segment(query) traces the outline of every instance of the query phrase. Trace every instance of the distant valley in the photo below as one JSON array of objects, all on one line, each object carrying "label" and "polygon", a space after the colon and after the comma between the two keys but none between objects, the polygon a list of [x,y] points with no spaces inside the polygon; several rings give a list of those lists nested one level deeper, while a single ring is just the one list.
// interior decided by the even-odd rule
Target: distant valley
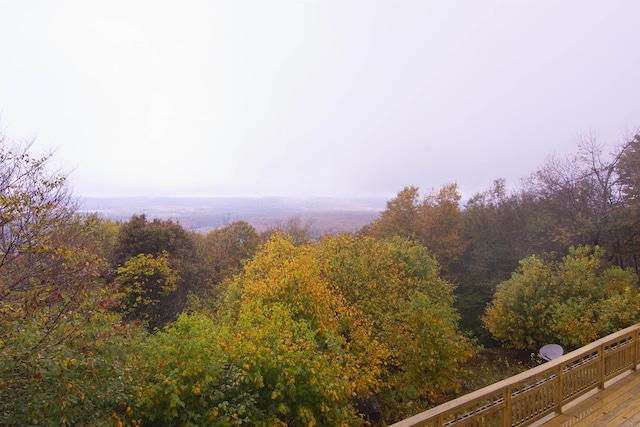
[{"label": "distant valley", "polygon": [[234,198],[199,198],[195,197],[175,198],[150,198],[144,197],[104,198],[88,197],[80,200],[80,211],[87,213],[97,213],[104,217],[117,221],[125,221],[135,214],[144,214],[149,218],[171,219],[179,223],[186,229],[204,233],[235,221],[243,220],[255,227],[258,232],[284,224],[292,219],[296,219],[302,225],[308,226],[309,232],[315,237],[328,233],[330,234],[356,231],[377,218],[386,205],[387,198],[329,198],[325,197],[295,198],[284,197]]}]

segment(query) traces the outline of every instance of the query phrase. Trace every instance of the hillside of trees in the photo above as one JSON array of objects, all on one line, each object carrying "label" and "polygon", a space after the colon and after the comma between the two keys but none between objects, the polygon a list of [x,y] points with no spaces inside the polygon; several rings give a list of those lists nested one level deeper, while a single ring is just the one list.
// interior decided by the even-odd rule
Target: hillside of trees
[{"label": "hillside of trees", "polygon": [[0,134],[0,425],[218,426],[385,425],[421,411],[462,389],[472,374],[467,365],[483,348],[500,347],[534,351],[553,341],[570,350],[640,320],[640,301],[638,275],[640,256],[640,135],[634,135],[616,146],[601,145],[595,138],[581,139],[571,157],[553,157],[512,189],[501,179],[463,204],[456,183],[422,193],[413,185],[402,189],[375,220],[357,232],[313,237],[306,225],[294,220],[260,231],[240,220],[200,235],[171,220],[151,219],[140,213],[120,222],[80,212],[66,183],[66,175],[51,168],[52,155],[33,157],[28,143],[15,142]]}]

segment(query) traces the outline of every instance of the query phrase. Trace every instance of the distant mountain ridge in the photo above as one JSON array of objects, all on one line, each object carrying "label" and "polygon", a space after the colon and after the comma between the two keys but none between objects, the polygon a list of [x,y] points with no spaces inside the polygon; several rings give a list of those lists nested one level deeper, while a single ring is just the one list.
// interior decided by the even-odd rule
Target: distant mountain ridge
[{"label": "distant mountain ridge", "polygon": [[86,213],[95,213],[115,221],[125,221],[135,214],[145,214],[148,218],[173,219],[187,229],[203,232],[240,220],[246,221],[260,231],[276,226],[292,218],[298,218],[302,224],[308,225],[313,236],[329,233],[354,232],[377,218],[386,205],[388,199],[379,197],[345,198],[317,197],[302,198],[288,197],[225,197],[221,198],[187,197],[182,198],[160,197],[85,197],[80,200],[80,211]]}]

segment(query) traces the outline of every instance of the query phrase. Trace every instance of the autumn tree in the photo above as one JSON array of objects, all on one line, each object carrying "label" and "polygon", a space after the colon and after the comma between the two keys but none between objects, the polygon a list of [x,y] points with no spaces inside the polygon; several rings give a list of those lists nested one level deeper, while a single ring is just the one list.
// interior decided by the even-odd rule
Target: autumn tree
[{"label": "autumn tree", "polygon": [[507,194],[505,181],[498,179],[488,191],[474,195],[466,204],[462,215],[464,220],[464,237],[470,244],[455,267],[453,278],[459,286],[457,304],[463,314],[463,326],[484,340],[486,332],[479,328],[478,318],[498,283],[507,279],[520,260],[534,254],[547,253],[547,257],[554,255],[558,259],[570,246],[587,245],[602,247],[609,256],[609,262],[622,267],[637,267],[635,260],[637,233],[633,232],[633,221],[629,221],[621,178],[623,159],[632,157],[631,143],[626,143],[619,147],[609,147],[600,143],[594,135],[586,135],[579,138],[576,153],[565,156],[551,155],[541,167],[522,182],[522,187]]},{"label": "autumn tree", "polygon": [[445,273],[449,272],[452,265],[464,251],[468,243],[462,236],[462,218],[459,205],[460,197],[457,184],[450,184],[442,187],[439,191],[430,193],[421,199],[418,188],[413,186],[404,188],[395,198],[387,202],[386,210],[382,212],[379,218],[370,225],[368,233],[377,238],[387,238],[398,236],[414,240],[427,248],[439,262],[442,269]]},{"label": "autumn tree", "polygon": [[471,243],[462,260],[464,279],[487,281],[501,279],[513,269],[517,260],[535,253],[565,253],[570,246],[585,245],[602,247],[610,257],[610,261],[621,267],[635,266],[633,259],[634,247],[632,223],[629,219],[630,210],[626,209],[631,199],[632,177],[634,173],[634,146],[633,139],[617,147],[608,146],[598,141],[595,135],[587,134],[578,138],[576,152],[565,156],[550,155],[544,164],[522,182],[522,187],[507,195],[504,181],[498,179],[489,190],[474,196],[467,202],[464,212],[464,235]]},{"label": "autumn tree", "polygon": [[32,340],[32,348],[24,355],[27,359],[51,333],[55,329],[63,325],[65,313],[79,308],[87,291],[102,273],[104,265],[96,255],[93,244],[75,213],[75,206],[65,184],[65,175],[47,170],[51,155],[35,158],[29,153],[30,145],[12,144],[0,137],[0,314],[4,320],[1,324],[7,327],[6,336],[11,337],[23,330],[17,326],[34,321],[43,332],[40,338]]},{"label": "autumn tree", "polygon": [[640,297],[637,286],[638,276],[632,271],[606,265],[604,251],[598,247],[581,246],[573,249],[560,261],[548,260],[536,255],[523,259],[519,268],[510,279],[500,284],[484,318],[485,325],[494,336],[506,345],[514,348],[535,350],[544,344],[557,343],[569,348],[575,348],[640,321]]},{"label": "autumn tree", "polygon": [[30,144],[15,144],[0,136],[0,425],[74,425],[115,422],[119,413],[124,413],[128,387],[122,379],[125,374],[125,365],[118,365],[126,350],[116,351],[134,332],[133,328],[123,327],[118,316],[108,310],[115,301],[113,289],[102,280],[107,267],[94,239],[93,227],[77,214],[64,174],[50,170],[51,154],[35,158],[30,152]]},{"label": "autumn tree", "polygon": [[[422,246],[399,238],[382,241],[360,236],[326,236],[316,243],[298,246],[288,237],[275,234],[228,284],[222,308],[215,315],[215,324],[202,340],[220,345],[209,351],[224,355],[217,369],[227,368],[207,379],[207,372],[187,370],[188,376],[177,377],[171,363],[161,370],[168,380],[150,384],[140,410],[147,417],[195,422],[181,407],[181,403],[195,400],[222,425],[237,416],[252,425],[291,424],[295,420],[322,425],[362,425],[354,406],[356,398],[366,399],[376,392],[385,406],[385,420],[395,420],[407,415],[406,403],[413,402],[413,411],[425,406],[435,393],[453,389],[462,371],[459,364],[471,356],[472,345],[457,329],[457,315],[452,306],[452,286],[439,278],[437,265]],[[175,328],[182,322],[201,322],[201,314],[194,313],[179,320]],[[192,334],[165,341],[177,345]],[[186,357],[181,354],[178,359],[159,355],[159,360],[181,360]],[[179,392],[173,407],[173,387]],[[229,396],[215,390],[234,390]]]},{"label": "autumn tree", "polygon": [[376,347],[358,310],[347,305],[318,273],[308,247],[297,248],[289,241],[274,235],[252,261],[248,263],[243,274],[235,277],[227,292],[226,309],[219,313],[215,322],[200,314],[183,315],[165,334],[159,334],[153,346],[149,348],[150,360],[148,385],[143,388],[138,410],[143,420],[165,425],[201,424],[204,415],[209,425],[234,425],[241,424],[261,426],[302,424],[309,425],[361,425],[361,421],[351,404],[352,396],[373,390],[384,359],[384,348]]},{"label": "autumn tree", "polygon": [[427,403],[437,393],[455,389],[455,380],[464,374],[459,363],[470,358],[473,352],[469,341],[458,329],[459,316],[453,307],[453,286],[440,277],[437,264],[422,245],[397,237],[380,241],[371,238],[344,235],[324,238],[312,248],[322,274],[336,291],[352,306],[361,310],[374,340],[389,349],[390,355],[386,362],[381,376],[383,387],[380,395],[389,412],[388,416],[397,419],[409,415],[393,402],[413,402],[417,407],[421,401]]},{"label": "autumn tree", "polygon": [[369,229],[369,233],[375,237],[384,238],[398,236],[414,240],[420,240],[419,232],[421,219],[419,211],[419,207],[421,203],[419,188],[413,186],[409,186],[400,191],[394,198],[387,202],[385,210],[381,213],[379,218],[370,225]]},{"label": "autumn tree", "polygon": [[[619,147],[610,147],[599,142],[593,133],[578,138],[577,151],[566,156],[551,155],[540,168],[523,181],[522,187],[507,195],[504,181],[497,180],[488,191],[473,196],[467,203],[463,212],[465,237],[471,242],[456,268],[456,282],[460,284],[458,301],[464,313],[478,312],[478,308],[485,303],[481,293],[492,295],[496,283],[507,279],[519,260],[534,254],[555,253],[557,257],[566,252],[570,246],[587,245],[602,247],[609,256],[609,262],[622,267],[632,266],[638,271],[637,256],[637,235],[629,218],[623,180],[625,159],[633,158],[633,143],[626,142]],[[472,318],[468,320],[464,322],[479,334]]]},{"label": "autumn tree", "polygon": [[422,246],[397,238],[386,241],[350,236],[325,237],[315,244],[296,246],[290,238],[275,234],[229,283],[222,308],[215,316],[195,312],[181,317],[164,333],[157,334],[149,344],[148,384],[141,390],[142,396],[137,410],[143,419],[167,425],[197,424],[204,413],[212,426],[245,423],[251,425],[290,425],[301,422],[307,425],[363,425],[354,405],[356,397],[365,398],[376,392],[385,406],[385,420],[395,420],[407,415],[407,402],[413,402],[412,410],[419,410],[436,392],[455,388],[455,378],[461,372],[459,364],[471,356],[472,345],[457,329],[457,315],[451,307],[451,286],[439,278],[436,264]]}]

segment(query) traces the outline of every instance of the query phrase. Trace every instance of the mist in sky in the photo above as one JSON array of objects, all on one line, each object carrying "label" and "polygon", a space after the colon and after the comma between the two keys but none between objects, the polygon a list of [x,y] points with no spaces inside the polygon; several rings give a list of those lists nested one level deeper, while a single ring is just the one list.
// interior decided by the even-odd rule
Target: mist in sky
[{"label": "mist in sky", "polygon": [[466,196],[488,189],[494,179],[505,178],[514,183],[536,170],[553,151],[561,155],[574,152],[576,136],[594,131],[602,143],[621,143],[625,132],[640,127],[640,34],[638,27],[640,0],[587,0],[447,0],[334,0],[124,1],[0,0],[0,129],[15,140],[35,138],[37,150],[57,149],[56,160],[71,173],[74,193],[89,196],[392,196],[409,184],[426,191],[456,181]]}]

